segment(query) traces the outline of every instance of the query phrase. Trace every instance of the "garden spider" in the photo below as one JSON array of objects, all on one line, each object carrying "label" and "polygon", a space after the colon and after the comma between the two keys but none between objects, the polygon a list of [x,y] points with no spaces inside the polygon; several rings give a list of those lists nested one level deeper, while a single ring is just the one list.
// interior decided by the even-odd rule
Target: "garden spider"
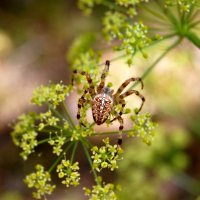
[{"label": "garden spider", "polygon": [[126,104],[124,98],[130,95],[134,94],[138,96],[142,101],[140,107],[137,111],[138,114],[142,108],[145,101],[145,98],[136,90],[130,89],[123,93],[122,92],[125,88],[130,82],[139,81],[141,84],[141,89],[143,89],[143,83],[141,78],[130,78],[125,81],[118,89],[114,95],[114,90],[111,90],[109,87],[105,86],[105,80],[108,70],[109,72],[110,61],[107,60],[105,63],[105,67],[102,73],[101,77],[101,81],[95,90],[91,76],[87,73],[83,71],[79,71],[75,70],[73,72],[72,80],[72,84],[73,86],[74,79],[74,75],[78,73],[86,77],[87,81],[89,85],[89,88],[84,91],[83,95],[79,98],[78,102],[78,106],[77,119],[80,120],[80,111],[81,109],[88,100],[86,102],[85,96],[88,92],[90,94],[92,98],[89,102],[92,106],[92,113],[94,121],[97,125],[100,125],[104,123],[108,118],[112,110],[114,105],[122,104],[121,105],[121,109],[119,113],[117,113],[114,109],[113,112],[116,116],[109,122],[112,122],[116,120],[118,120],[120,125],[119,128],[118,146],[120,147],[122,143],[123,118],[120,116],[123,114],[123,110]]}]

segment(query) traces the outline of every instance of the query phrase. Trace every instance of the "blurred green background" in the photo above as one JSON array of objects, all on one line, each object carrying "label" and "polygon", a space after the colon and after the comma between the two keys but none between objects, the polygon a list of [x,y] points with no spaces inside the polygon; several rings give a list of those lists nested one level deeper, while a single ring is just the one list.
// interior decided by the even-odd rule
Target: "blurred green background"
[{"label": "blurred green background", "polygon": [[[75,38],[82,34],[101,30],[101,11],[95,13],[90,17],[85,17],[77,8],[76,1],[52,0],[0,0],[0,7],[0,200],[20,200],[31,199],[31,191],[27,189],[22,180],[26,174],[32,169],[38,158],[31,159],[25,163],[21,159],[17,148],[13,145],[10,135],[11,130],[10,126],[19,114],[35,108],[29,102],[34,88],[41,84],[47,84],[49,80],[58,83],[61,79],[65,83],[70,82],[70,68],[66,58],[66,54]],[[200,194],[200,64],[200,50],[185,40],[183,43],[167,55],[144,81],[145,87],[144,93],[146,99],[144,110],[151,113],[154,119],[158,124],[155,140],[151,146],[147,146],[138,140],[126,139],[124,147],[125,151],[124,158],[120,163],[119,170],[115,173],[104,172],[105,179],[119,183],[123,189],[119,194],[119,200],[141,200],[145,199],[178,200],[190,200],[197,199]],[[139,76],[156,56],[161,51],[167,46],[167,41],[148,49],[149,57],[146,61],[138,55],[135,61],[136,69],[126,67],[123,59],[111,63],[118,68],[111,68],[109,78],[114,84],[115,89],[133,73]],[[48,199],[84,199],[81,186],[67,190],[59,184],[55,193]],[[81,184],[90,186],[94,183],[86,160],[81,159]],[[67,101],[71,108],[71,114],[75,119],[77,95],[72,94]],[[110,59],[117,56],[109,49],[103,52],[103,58]],[[129,98],[127,104],[130,108],[135,102]],[[49,149],[44,146],[41,152]]]}]

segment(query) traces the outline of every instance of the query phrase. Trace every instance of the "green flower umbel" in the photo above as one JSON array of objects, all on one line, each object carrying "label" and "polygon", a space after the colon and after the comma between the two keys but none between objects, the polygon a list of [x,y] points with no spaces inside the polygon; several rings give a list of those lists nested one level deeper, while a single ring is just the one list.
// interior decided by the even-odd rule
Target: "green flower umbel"
[{"label": "green flower umbel", "polygon": [[30,189],[31,188],[35,188],[36,190],[36,191],[32,193],[34,198],[36,199],[40,199],[44,197],[45,197],[46,194],[50,195],[53,191],[55,189],[55,185],[51,185],[50,182],[51,182],[51,178],[49,172],[45,171],[43,166],[38,164],[37,166],[36,164],[36,172],[34,172],[26,176],[26,179],[25,177],[24,181]]}]

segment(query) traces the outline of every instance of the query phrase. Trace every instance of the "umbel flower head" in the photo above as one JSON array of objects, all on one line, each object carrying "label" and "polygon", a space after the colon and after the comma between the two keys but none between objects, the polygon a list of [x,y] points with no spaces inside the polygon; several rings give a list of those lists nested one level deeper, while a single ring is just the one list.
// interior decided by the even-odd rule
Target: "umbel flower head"
[{"label": "umbel flower head", "polygon": [[36,172],[34,172],[26,176],[26,179],[25,177],[24,181],[30,189],[31,188],[35,188],[36,190],[36,191],[32,193],[34,198],[37,199],[41,199],[46,196],[46,194],[50,195],[53,191],[55,189],[55,185],[51,185],[50,183],[51,181],[51,177],[49,173],[50,172],[45,171],[43,166],[38,164],[35,168],[36,168]]},{"label": "umbel flower head", "polygon": [[111,145],[109,142],[109,138],[105,138],[104,140],[103,138],[103,143],[106,145],[99,148],[96,146],[94,146],[91,150],[93,155],[91,157],[93,160],[93,166],[95,170],[100,171],[104,168],[108,168],[112,171],[117,168],[118,168],[117,163],[118,158],[119,160],[119,154],[121,154],[123,152],[121,148],[120,150],[117,145]]},{"label": "umbel flower head", "polygon": [[66,187],[69,187],[71,185],[75,186],[79,185],[80,175],[80,173],[76,171],[80,170],[79,169],[78,162],[76,162],[73,164],[71,164],[69,160],[63,160],[62,159],[61,164],[58,165],[57,168],[58,177],[65,180],[62,181],[62,184],[66,185]]},{"label": "umbel flower head", "polygon": [[92,189],[87,188],[83,188],[85,191],[85,195],[89,197],[89,200],[117,200],[117,197],[114,190],[116,190],[114,189],[120,190],[119,186],[115,187],[114,185],[109,183],[107,184],[103,182],[102,181],[101,177],[98,177],[98,184],[93,186]]},{"label": "umbel flower head", "polygon": [[27,160],[29,153],[30,155],[33,151],[34,153],[34,149],[37,145],[37,143],[38,143],[36,138],[38,134],[35,129],[35,122],[37,118],[37,115],[34,113],[30,113],[28,114],[24,114],[18,117],[18,122],[14,127],[14,129],[12,133],[12,138],[15,145],[20,147],[22,150],[22,152],[20,154],[24,160]]}]

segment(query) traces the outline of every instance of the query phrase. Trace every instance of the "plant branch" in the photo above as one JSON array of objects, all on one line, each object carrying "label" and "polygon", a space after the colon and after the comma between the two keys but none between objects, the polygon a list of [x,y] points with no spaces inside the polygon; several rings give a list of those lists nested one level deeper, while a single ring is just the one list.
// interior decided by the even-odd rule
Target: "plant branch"
[{"label": "plant branch", "polygon": [[98,180],[98,177],[96,172],[93,167],[92,161],[87,148],[86,147],[84,143],[84,141],[81,141],[85,154],[91,167],[95,180],[97,183],[98,184],[100,184]]},{"label": "plant branch", "polygon": [[[170,46],[156,59],[147,69],[143,74],[141,77],[143,79],[148,75],[159,62],[162,58],[166,56],[167,52],[168,53],[179,44],[181,43],[179,42],[181,42],[183,38],[181,38],[179,37],[177,41]],[[138,83],[137,81],[136,83],[132,85],[129,89],[133,89]]]},{"label": "plant branch", "polygon": [[78,145],[78,141],[76,141],[73,148],[71,156],[71,160],[70,161],[72,165],[74,158],[76,150]]},{"label": "plant branch", "polygon": [[63,151],[60,155],[55,161],[49,169],[48,172],[51,173],[56,166],[60,161],[65,153],[69,150],[73,143],[70,143]]},{"label": "plant branch", "polygon": [[70,126],[74,128],[75,126],[75,125],[69,113],[65,103],[63,101],[62,104],[66,115],[69,122]]},{"label": "plant branch", "polygon": [[193,43],[196,47],[200,48],[200,38],[194,33],[189,31],[189,33],[188,31],[185,35],[187,39]]}]

